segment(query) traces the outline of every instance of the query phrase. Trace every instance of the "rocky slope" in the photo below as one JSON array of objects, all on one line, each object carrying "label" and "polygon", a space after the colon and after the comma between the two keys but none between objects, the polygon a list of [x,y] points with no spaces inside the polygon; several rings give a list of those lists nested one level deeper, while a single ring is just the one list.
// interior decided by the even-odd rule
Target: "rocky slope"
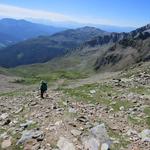
[{"label": "rocky slope", "polygon": [[[100,150],[108,150],[109,148],[112,150],[146,150],[150,149],[150,119],[149,108],[150,102],[150,72],[149,63],[133,67],[127,70],[111,76],[101,74],[99,79],[93,80],[92,77],[88,78],[82,82],[79,80],[68,82],[64,84],[63,82],[58,82],[57,88],[49,87],[46,98],[42,100],[39,98],[39,94],[35,87],[28,87],[28,90],[23,89],[20,91],[16,91],[9,93],[1,93],[0,100],[0,139],[1,149],[10,149],[14,150],[18,149],[51,150]],[[91,82],[87,84],[87,79]]]},{"label": "rocky slope", "polygon": [[97,70],[110,69],[115,70],[119,70],[126,67],[127,66],[143,61],[149,61],[150,59],[150,25],[148,25],[131,32],[128,34],[120,34],[118,40],[117,38],[117,42],[111,46],[101,55],[97,58],[95,65],[95,69]]}]

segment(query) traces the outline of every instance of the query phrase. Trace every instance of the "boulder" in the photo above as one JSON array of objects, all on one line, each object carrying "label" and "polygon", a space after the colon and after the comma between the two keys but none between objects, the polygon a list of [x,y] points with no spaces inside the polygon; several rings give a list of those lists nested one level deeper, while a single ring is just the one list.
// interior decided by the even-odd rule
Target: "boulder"
[{"label": "boulder", "polygon": [[8,116],[8,113],[3,113],[0,117],[0,119],[5,120],[7,117],[8,119],[9,114]]},{"label": "boulder", "polygon": [[44,138],[44,133],[42,131],[36,130],[31,130],[27,131],[28,130],[24,131],[23,130],[22,137],[18,140],[17,145],[20,144],[22,144],[31,139],[32,139],[32,138],[37,140],[38,141],[42,141]]},{"label": "boulder", "polygon": [[75,136],[75,137],[81,135],[83,133],[81,131],[77,130],[73,129],[75,130],[71,130],[71,134]]},{"label": "boulder", "polygon": [[90,137],[85,137],[82,139],[82,143],[83,143],[85,149],[88,150],[99,150],[100,146],[100,142],[95,138],[92,136],[88,136]]},{"label": "boulder", "polygon": [[63,137],[60,137],[58,142],[57,145],[60,150],[75,150],[75,148],[73,144],[74,143],[72,143],[67,139]]},{"label": "boulder", "polygon": [[[89,135],[82,138],[82,142],[84,146],[85,149],[92,150],[98,150],[102,147],[100,146],[103,145],[102,150],[105,150],[104,147],[106,148],[106,144],[108,147],[111,143],[110,139],[107,133],[105,126],[105,124],[102,124],[98,125],[92,128],[88,134]],[[102,144],[105,143],[104,145]]]},{"label": "boulder", "polygon": [[150,142],[150,130],[148,129],[146,129],[142,131],[139,135],[139,136],[142,140],[144,142]]},{"label": "boulder", "polygon": [[9,136],[9,138],[3,141],[1,145],[2,150],[3,149],[6,149],[10,147],[12,144],[11,138]]},{"label": "boulder", "polygon": [[92,128],[91,130],[91,134],[99,140],[99,142],[104,143],[109,140],[109,137],[106,130],[105,125],[106,124],[101,124],[99,125],[98,125]]}]

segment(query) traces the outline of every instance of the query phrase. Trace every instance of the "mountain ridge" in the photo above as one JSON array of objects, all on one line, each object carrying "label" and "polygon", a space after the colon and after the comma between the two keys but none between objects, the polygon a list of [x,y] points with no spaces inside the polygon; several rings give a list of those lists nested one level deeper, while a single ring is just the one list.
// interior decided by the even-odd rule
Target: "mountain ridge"
[{"label": "mountain ridge", "polygon": [[[65,54],[67,52],[73,49],[78,47],[83,43],[88,40],[92,39],[94,37],[100,35],[110,34],[106,32],[96,28],[90,27],[84,27],[86,28],[71,29],[54,34],[51,36],[41,36],[37,38],[32,39],[18,43],[1,50],[0,54],[0,65],[4,67],[14,67],[18,65],[23,65],[28,64],[45,62],[55,57],[61,56]],[[11,58],[12,58],[10,62],[6,62],[5,60]]]},{"label": "mountain ridge", "polygon": [[[0,20],[0,36],[1,38],[0,43],[6,45],[6,46],[12,44],[22,41],[27,39],[36,37],[40,35],[50,35],[55,33],[58,32],[65,30],[65,28],[62,28],[50,26],[39,24],[33,23],[22,19],[20,20],[13,19],[7,18],[5,18]],[[4,33],[5,35],[3,39],[3,37]]]}]

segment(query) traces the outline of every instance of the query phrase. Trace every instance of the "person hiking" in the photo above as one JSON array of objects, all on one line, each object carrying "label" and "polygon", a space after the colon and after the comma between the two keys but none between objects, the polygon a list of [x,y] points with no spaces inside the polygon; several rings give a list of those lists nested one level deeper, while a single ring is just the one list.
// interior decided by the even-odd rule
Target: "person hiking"
[{"label": "person hiking", "polygon": [[41,81],[40,90],[41,93],[40,93],[42,100],[44,98],[44,94],[47,90],[47,83],[45,81]]}]

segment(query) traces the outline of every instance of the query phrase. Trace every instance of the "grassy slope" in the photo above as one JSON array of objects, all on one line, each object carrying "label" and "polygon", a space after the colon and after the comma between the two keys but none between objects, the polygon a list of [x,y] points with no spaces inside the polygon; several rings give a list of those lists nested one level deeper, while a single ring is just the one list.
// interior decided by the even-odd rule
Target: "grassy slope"
[{"label": "grassy slope", "polygon": [[92,73],[91,68],[86,69],[85,67],[84,69],[84,64],[82,67],[81,58],[72,56],[70,57],[69,57],[65,56],[67,57],[57,58],[49,62],[41,64],[35,64],[31,65],[23,66],[18,67],[9,69],[0,69],[0,71],[3,75],[5,72],[11,75],[15,75],[16,76],[21,77],[23,78],[15,81],[13,82],[17,83],[32,84],[37,83],[42,80],[45,80],[49,82],[53,82],[60,79],[66,79],[70,80],[75,79],[84,78],[88,76]]}]

